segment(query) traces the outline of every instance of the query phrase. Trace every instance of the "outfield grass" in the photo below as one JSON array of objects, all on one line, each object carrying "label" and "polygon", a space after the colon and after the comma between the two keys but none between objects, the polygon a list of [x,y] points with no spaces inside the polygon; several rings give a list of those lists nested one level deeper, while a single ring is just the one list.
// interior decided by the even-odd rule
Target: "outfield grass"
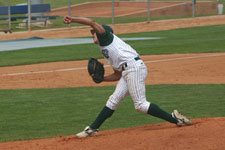
[{"label": "outfield grass", "polygon": [[[63,28],[68,27],[68,25],[63,23],[63,17],[59,17],[55,19],[51,19],[50,21],[53,25],[51,26],[45,27],[39,28],[41,27],[32,27],[32,30],[49,29]],[[114,22],[115,24],[124,23],[141,22],[145,22],[147,21],[147,17],[115,17]],[[155,17],[151,17],[151,21],[160,20],[176,19],[183,18],[190,18],[191,16],[192,15],[188,15],[186,16],[175,16]],[[112,24],[112,18],[110,17],[88,17],[93,19],[97,22],[101,24]],[[26,31],[27,31],[27,28],[18,28],[18,24],[12,24],[12,26],[13,32]],[[85,25],[74,23],[69,25],[71,26],[69,27],[74,27],[83,26]],[[23,19],[19,19],[16,21],[21,22],[23,21]],[[5,23],[5,21],[0,21],[0,23]],[[6,25],[5,26],[6,28]]]},{"label": "outfield grass", "polygon": [[[49,29],[63,28],[68,27],[68,25],[63,23],[63,17],[59,16],[59,17],[55,19],[51,19],[50,21],[53,25],[52,26],[44,27],[32,27],[32,30]],[[115,17],[114,19],[114,23],[116,24],[140,22],[145,22],[147,21],[147,17]],[[183,18],[190,18],[191,16],[192,15],[187,15],[185,16],[167,16],[155,17],[151,17],[151,21],[162,20],[176,19]],[[110,17],[88,17],[92,19],[93,19],[97,22],[101,24],[112,24],[112,18]],[[26,31],[27,31],[27,28],[18,28],[18,24],[12,24],[12,26],[13,32]],[[85,25],[74,23],[69,25],[71,26],[69,27],[74,27],[83,26]],[[19,19],[16,21],[20,22],[23,22],[23,19]],[[0,23],[6,23],[6,21],[0,21]],[[6,28],[6,25],[5,26]]]},{"label": "outfield grass", "polygon": [[[2,142],[18,140],[22,140],[52,137],[64,135],[71,135],[82,130],[85,126],[90,124],[95,118],[99,112],[104,106],[108,97],[111,95],[115,87],[107,87],[68,88],[50,89],[5,90],[0,90],[1,99],[0,100],[0,134],[1,132],[0,141]],[[178,109],[184,114],[192,118],[211,117],[224,117],[225,115],[224,105],[225,107],[224,94],[225,85],[155,85],[153,86],[147,86],[147,96],[148,100],[159,105],[162,108],[169,112],[170,112],[174,109]],[[161,122],[163,121],[145,114],[141,114],[134,109],[133,103],[130,97],[127,97],[120,105],[112,117],[103,124],[101,130],[130,127]]]},{"label": "outfield grass", "polygon": [[[184,53],[193,53],[216,52],[225,52],[224,42],[225,40],[225,25],[218,25],[216,26],[201,27],[178,29],[174,30],[151,32],[140,33],[124,34],[118,36],[123,37],[163,37],[163,39],[155,40],[128,41],[129,44],[136,49],[139,54],[144,55],[161,54]],[[8,66],[30,64],[39,63],[60,61],[83,60],[92,57],[98,58],[102,58],[102,55],[97,45],[93,44],[85,44],[81,45],[74,45],[53,47],[39,48],[35,48],[16,51],[12,51],[0,52],[0,66]]]}]

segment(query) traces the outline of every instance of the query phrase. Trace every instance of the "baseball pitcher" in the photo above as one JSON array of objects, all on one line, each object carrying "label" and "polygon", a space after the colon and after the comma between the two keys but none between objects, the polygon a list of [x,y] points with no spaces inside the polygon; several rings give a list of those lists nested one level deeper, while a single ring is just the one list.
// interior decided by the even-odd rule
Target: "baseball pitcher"
[{"label": "baseball pitcher", "polygon": [[[192,121],[182,114],[175,110],[170,114],[161,109],[155,104],[151,103],[146,99],[146,95],[145,82],[147,75],[148,71],[146,66],[139,56],[135,49],[134,49],[114,34],[113,29],[109,26],[105,25],[101,25],[89,18],[80,17],[76,17],[64,16],[64,24],[78,23],[90,26],[92,28],[91,33],[95,44],[98,44],[101,51],[107,61],[109,65],[111,65],[114,71],[111,75],[105,76],[103,75],[100,79],[96,80],[96,83],[112,81],[119,81],[114,92],[108,99],[106,105],[102,110],[94,121],[81,132],[76,134],[76,138],[81,138],[91,136],[97,136],[99,129],[102,124],[107,118],[111,117],[114,112],[117,108],[121,101],[122,101],[129,93],[132,99],[136,110],[140,112],[154,116],[165,120],[178,126],[191,125]],[[90,75],[92,76],[94,81],[99,77],[94,77],[96,71],[89,71]],[[97,66],[92,64],[91,66]],[[89,66],[88,68],[93,68]]]}]

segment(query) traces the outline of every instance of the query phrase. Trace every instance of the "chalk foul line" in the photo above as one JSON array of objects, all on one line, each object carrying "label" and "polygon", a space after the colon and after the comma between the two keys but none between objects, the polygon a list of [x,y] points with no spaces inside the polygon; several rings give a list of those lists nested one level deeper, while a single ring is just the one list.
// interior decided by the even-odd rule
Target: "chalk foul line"
[{"label": "chalk foul line", "polygon": [[[43,71],[25,72],[17,73],[1,74],[0,75],[1,76],[14,76],[21,75],[38,74],[46,73],[63,72],[70,71],[83,70],[87,70],[87,67],[81,67],[79,68],[75,68],[59,69],[55,70]],[[220,53],[216,54],[212,54],[200,56],[196,56],[182,57],[178,58],[162,59],[149,61],[145,61],[145,64],[151,63],[164,62],[170,61],[183,60],[193,59],[202,58],[212,57],[221,56],[225,56],[225,53]],[[110,67],[110,65],[106,65],[103,67]]]}]

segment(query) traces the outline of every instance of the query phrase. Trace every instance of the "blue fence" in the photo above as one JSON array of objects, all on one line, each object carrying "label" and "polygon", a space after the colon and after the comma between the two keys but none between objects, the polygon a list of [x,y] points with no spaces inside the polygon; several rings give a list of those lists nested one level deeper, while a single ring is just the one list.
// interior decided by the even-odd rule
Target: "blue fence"
[{"label": "blue fence", "polygon": [[[51,11],[50,4],[34,4],[36,5],[31,5],[31,13],[49,12]],[[18,6],[12,6],[10,7],[11,11],[11,14],[27,14],[28,12],[28,5],[22,5]],[[0,7],[0,15],[8,15],[8,7],[6,6],[2,7]]]}]

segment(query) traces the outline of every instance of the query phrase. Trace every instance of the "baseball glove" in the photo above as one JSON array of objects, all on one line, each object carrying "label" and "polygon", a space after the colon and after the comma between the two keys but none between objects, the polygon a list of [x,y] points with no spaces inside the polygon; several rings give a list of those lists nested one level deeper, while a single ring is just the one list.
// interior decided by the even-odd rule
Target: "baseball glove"
[{"label": "baseball glove", "polygon": [[104,67],[104,65],[98,61],[98,60],[94,58],[90,58],[88,62],[88,70],[89,74],[92,78],[95,83],[101,83],[104,79],[104,70],[105,72]]}]

